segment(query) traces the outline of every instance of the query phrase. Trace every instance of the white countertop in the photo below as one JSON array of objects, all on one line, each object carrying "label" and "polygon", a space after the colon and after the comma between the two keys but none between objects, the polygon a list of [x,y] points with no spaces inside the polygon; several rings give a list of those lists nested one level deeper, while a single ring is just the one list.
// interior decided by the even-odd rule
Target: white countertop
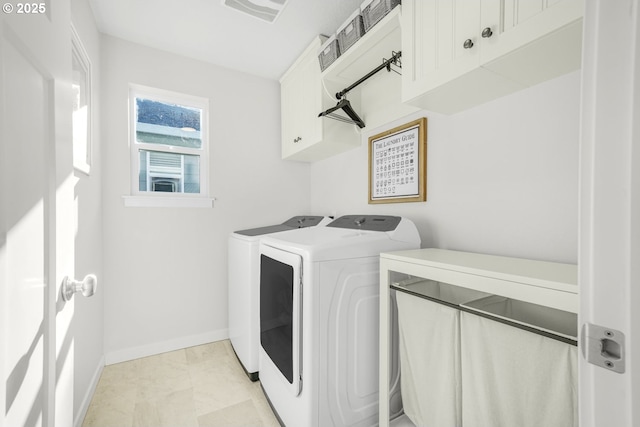
[{"label": "white countertop", "polygon": [[577,265],[472,253],[432,248],[382,253],[380,258],[390,263],[389,270],[394,270],[400,262],[404,266],[397,271],[490,293],[518,299],[577,313],[578,303]]}]

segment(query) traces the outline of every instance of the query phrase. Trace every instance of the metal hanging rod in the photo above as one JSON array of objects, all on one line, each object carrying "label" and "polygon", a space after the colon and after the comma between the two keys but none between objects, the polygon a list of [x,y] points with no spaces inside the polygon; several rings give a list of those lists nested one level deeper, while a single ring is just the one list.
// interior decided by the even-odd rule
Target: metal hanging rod
[{"label": "metal hanging rod", "polygon": [[377,73],[383,69],[386,69],[389,73],[391,70],[391,65],[401,66],[401,51],[396,52],[392,52],[392,56],[388,59],[384,59],[382,63],[364,76],[362,77],[351,85],[336,94],[336,98],[340,99],[353,89]]},{"label": "metal hanging rod", "polygon": [[[382,64],[381,64],[349,86],[341,91],[336,93],[336,98],[338,99],[338,103],[333,107],[320,113],[317,117],[326,117],[351,124],[355,124],[360,128],[365,128],[365,123],[355,112],[346,98],[347,93],[383,69],[385,69],[390,73],[392,64],[401,68],[401,51],[397,52],[392,52],[391,58],[383,60]],[[346,117],[336,113],[340,110],[348,116]]]}]

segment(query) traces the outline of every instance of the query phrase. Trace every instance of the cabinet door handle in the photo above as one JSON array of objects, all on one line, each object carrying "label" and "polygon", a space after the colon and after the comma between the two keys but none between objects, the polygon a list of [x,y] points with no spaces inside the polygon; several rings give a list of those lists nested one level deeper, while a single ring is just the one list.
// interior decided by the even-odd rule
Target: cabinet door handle
[{"label": "cabinet door handle", "polygon": [[487,28],[484,28],[481,34],[483,38],[490,38],[493,34],[493,33],[490,27],[485,27]]},{"label": "cabinet door handle", "polygon": [[465,39],[463,46],[465,49],[469,49],[473,47],[474,45],[473,41],[471,39],[467,39],[466,41]]},{"label": "cabinet door handle", "polygon": [[293,142],[296,143],[302,140],[302,138],[300,137],[298,137],[294,139]]}]

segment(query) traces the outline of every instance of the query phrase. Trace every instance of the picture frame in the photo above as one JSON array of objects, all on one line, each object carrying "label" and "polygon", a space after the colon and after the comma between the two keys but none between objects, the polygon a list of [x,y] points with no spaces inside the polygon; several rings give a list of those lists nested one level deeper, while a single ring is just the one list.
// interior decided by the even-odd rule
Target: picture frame
[{"label": "picture frame", "polygon": [[427,148],[427,118],[423,117],[373,136],[368,139],[369,160],[369,204],[413,202],[426,202]]},{"label": "picture frame", "polygon": [[73,106],[72,126],[73,132],[72,136],[73,146],[73,164],[75,169],[87,175],[90,174],[92,158],[92,66],[87,53],[74,26],[71,24],[72,68],[72,80]]}]

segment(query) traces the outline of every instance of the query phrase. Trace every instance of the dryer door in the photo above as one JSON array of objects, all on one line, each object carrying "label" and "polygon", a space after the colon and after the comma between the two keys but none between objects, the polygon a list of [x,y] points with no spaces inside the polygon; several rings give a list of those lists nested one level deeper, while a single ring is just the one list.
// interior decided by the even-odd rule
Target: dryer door
[{"label": "dryer door", "polygon": [[260,338],[261,346],[273,364],[282,375],[282,379],[295,397],[301,392],[301,352],[302,338],[301,334],[302,306],[301,290],[302,282],[302,256],[267,246],[261,246],[260,277]]}]

